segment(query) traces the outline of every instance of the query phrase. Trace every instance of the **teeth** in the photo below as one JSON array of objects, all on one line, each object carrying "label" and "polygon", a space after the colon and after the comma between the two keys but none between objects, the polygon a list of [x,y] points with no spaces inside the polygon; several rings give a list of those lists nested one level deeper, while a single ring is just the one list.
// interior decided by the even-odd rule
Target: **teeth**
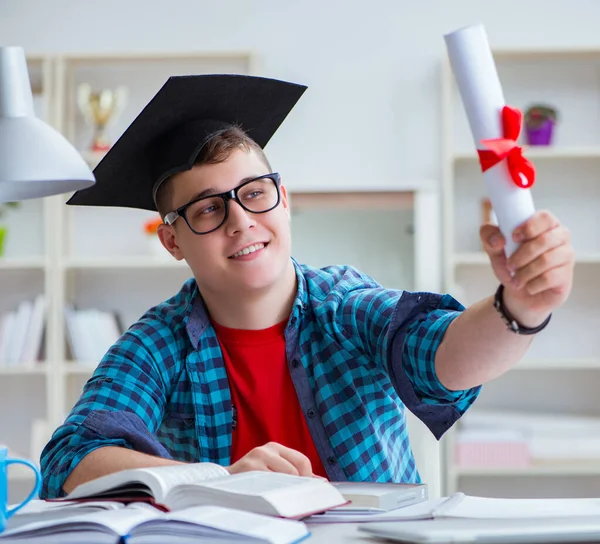
[{"label": "teeth", "polygon": [[260,243],[247,247],[231,256],[234,257],[238,257],[240,256],[249,254],[265,247],[263,243]]}]

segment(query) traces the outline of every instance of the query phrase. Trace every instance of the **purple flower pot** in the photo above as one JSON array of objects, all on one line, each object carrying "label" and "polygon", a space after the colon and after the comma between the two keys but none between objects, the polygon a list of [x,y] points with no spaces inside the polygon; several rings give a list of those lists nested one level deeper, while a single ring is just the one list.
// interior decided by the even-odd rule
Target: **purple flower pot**
[{"label": "purple flower pot", "polygon": [[540,127],[534,128],[526,127],[526,134],[527,144],[533,146],[546,146],[551,144],[553,134],[554,124],[553,120],[545,120]]}]

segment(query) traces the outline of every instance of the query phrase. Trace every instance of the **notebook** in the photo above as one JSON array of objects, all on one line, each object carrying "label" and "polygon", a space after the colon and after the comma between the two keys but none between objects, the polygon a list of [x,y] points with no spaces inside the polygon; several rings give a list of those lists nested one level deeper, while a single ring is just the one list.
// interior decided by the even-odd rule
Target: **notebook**
[{"label": "notebook", "polygon": [[310,523],[340,523],[408,521],[453,518],[470,519],[500,519],[509,520],[521,518],[539,518],[600,516],[600,498],[549,498],[533,499],[494,498],[471,496],[459,492],[450,496],[430,500],[384,512],[342,512],[337,508],[309,518]]},{"label": "notebook", "polygon": [[542,523],[539,518],[505,519],[474,519],[450,518],[422,521],[408,521],[400,523],[370,523],[359,526],[358,531],[364,534],[401,542],[417,544],[455,543],[524,544],[554,544],[588,542],[600,542],[600,517],[581,517],[545,518]]}]

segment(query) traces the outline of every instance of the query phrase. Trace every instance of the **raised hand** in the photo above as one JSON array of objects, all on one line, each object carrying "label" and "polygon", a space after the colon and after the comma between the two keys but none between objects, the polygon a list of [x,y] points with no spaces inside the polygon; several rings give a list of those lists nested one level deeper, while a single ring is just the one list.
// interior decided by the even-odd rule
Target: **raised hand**
[{"label": "raised hand", "polygon": [[516,319],[526,326],[537,326],[555,309],[564,303],[568,297],[572,288],[575,256],[569,231],[549,212],[544,210],[537,212],[529,219],[516,228],[512,234],[514,241],[521,244],[508,260],[504,254],[505,240],[497,226],[489,224],[483,225],[480,230],[480,235],[484,248],[488,255],[497,278],[504,286],[504,302]]}]

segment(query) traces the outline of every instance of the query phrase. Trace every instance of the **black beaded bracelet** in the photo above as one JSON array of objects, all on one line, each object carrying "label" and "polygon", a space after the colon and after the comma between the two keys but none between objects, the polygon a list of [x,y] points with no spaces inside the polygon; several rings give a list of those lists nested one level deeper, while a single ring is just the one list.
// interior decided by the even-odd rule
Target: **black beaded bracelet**
[{"label": "black beaded bracelet", "polygon": [[551,320],[552,314],[551,314],[545,319],[543,323],[536,327],[532,328],[525,327],[518,322],[508,311],[504,305],[503,298],[504,285],[500,284],[495,294],[494,301],[494,307],[500,314],[503,320],[511,331],[517,334],[524,335],[530,335],[538,333],[546,327]]}]

